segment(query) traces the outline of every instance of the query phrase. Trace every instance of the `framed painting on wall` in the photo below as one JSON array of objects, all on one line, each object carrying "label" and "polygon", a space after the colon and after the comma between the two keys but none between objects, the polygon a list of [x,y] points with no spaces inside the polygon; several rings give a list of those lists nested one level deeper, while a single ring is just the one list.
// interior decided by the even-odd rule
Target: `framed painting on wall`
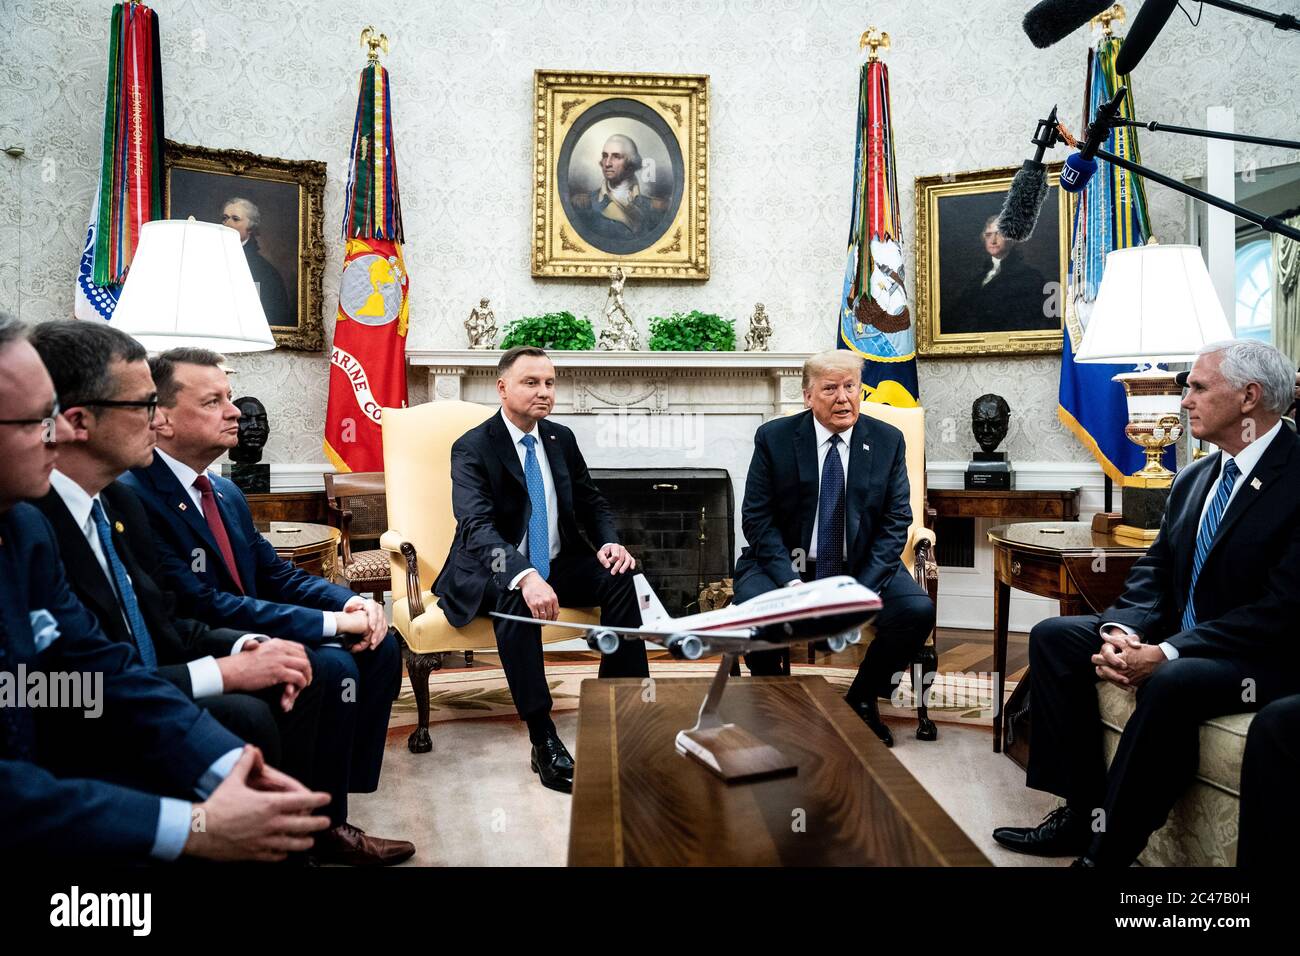
[{"label": "framed painting on wall", "polygon": [[1053,353],[1061,350],[1063,298],[1068,263],[1071,216],[1070,195],[1059,188],[1060,163],[1048,165],[1048,194],[1030,239],[1018,243],[1000,234],[995,224],[1018,166],[917,178],[915,185],[917,345],[920,356],[946,356]]},{"label": "framed painting on wall", "polygon": [[166,218],[223,223],[239,232],[252,276],[278,347],[319,352],[323,347],[322,289],[325,258],[322,223],[326,164],[320,161],[275,159],[240,150],[220,150],[166,141],[164,206]]},{"label": "framed painting on wall", "polygon": [[606,277],[616,264],[629,276],[675,279],[708,279],[708,76],[694,75],[591,73],[538,70],[535,74],[534,204],[532,275]]}]

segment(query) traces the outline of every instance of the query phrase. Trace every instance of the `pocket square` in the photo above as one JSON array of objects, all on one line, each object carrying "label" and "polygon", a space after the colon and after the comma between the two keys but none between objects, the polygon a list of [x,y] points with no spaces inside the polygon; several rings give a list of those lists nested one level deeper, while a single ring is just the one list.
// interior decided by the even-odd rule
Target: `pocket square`
[{"label": "pocket square", "polygon": [[49,647],[60,635],[58,626],[53,616],[45,609],[40,609],[29,612],[29,621],[33,636],[35,650],[38,655]]}]

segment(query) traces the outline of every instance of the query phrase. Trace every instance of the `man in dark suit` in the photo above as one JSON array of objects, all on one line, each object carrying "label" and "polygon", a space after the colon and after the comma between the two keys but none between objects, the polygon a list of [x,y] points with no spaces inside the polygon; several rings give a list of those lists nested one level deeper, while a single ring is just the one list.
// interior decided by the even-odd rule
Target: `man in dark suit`
[{"label": "man in dark suit", "polygon": [[59,466],[51,475],[51,492],[35,503],[52,525],[75,596],[96,618],[106,636],[135,646],[143,661],[242,738],[260,747],[266,760],[300,780],[313,783],[313,762],[322,698],[320,685],[311,685],[311,660],[302,644],[229,629],[213,629],[199,621],[175,616],[173,596],[157,586],[158,566],[149,521],[135,494],[115,480],[128,469],[152,462],[155,434],[153,424],[157,398],[143,345],[106,323],[70,321],[44,322],[29,337],[50,374],[72,433],[60,446]]},{"label": "man in dark suit", "polygon": [[[1216,444],[1221,450],[1186,467],[1174,482],[1158,536],[1130,574],[1124,595],[1102,614],[1050,619],[1034,627],[1029,646],[1032,718],[1027,784],[1066,799],[1037,828],[999,827],[993,838],[1008,848],[1037,855],[1076,856],[1078,866],[1130,866],[1196,772],[1200,723],[1218,715],[1248,711],[1300,690],[1300,644],[1295,629],[1300,616],[1300,439],[1280,422],[1280,414],[1291,402],[1294,371],[1280,351],[1257,341],[1239,340],[1205,346],[1191,371],[1183,401],[1194,437]],[[1097,677],[1136,693],[1136,709],[1127,723],[1109,770],[1104,762],[1096,686]]]},{"label": "man in dark suit", "polygon": [[1300,790],[1300,693],[1270,703],[1261,709],[1251,722],[1243,758],[1240,785],[1240,808],[1237,865],[1264,868],[1279,868],[1291,864],[1300,854],[1300,828],[1294,806],[1295,796]]},{"label": "man in dark suit", "polygon": [[[571,430],[546,419],[555,404],[555,370],[542,349],[523,347],[508,350],[497,365],[501,411],[457,440],[452,449],[453,509],[458,523],[451,549],[433,588],[450,624],[458,628],[491,611],[555,621],[560,606],[600,606],[602,624],[633,627],[641,624],[631,573],[635,560],[617,540],[611,509],[592,481]],[[552,702],[545,676],[539,626],[493,618],[499,654],[518,713],[527,724],[532,747],[532,766],[545,787],[571,793],[574,764],[550,717]],[[601,658],[599,677],[647,677],[649,669],[642,641],[625,641],[616,653]]]},{"label": "man in dark suit", "polygon": [[400,658],[380,604],[305,572],[279,557],[268,541],[256,531],[246,500],[235,484],[208,471],[208,466],[237,442],[240,411],[233,403],[222,356],[203,349],[174,349],[150,360],[150,371],[158,396],[157,444],[152,465],[134,468],[121,480],[138,495],[150,518],[164,585],[177,595],[178,610],[211,626],[232,627],[304,643],[311,651],[313,682],[320,683],[325,700],[317,727],[316,770],[330,779],[319,782],[334,798],[329,809],[332,827],[318,839],[314,854],[322,861],[361,865],[398,863],[415,853],[410,842],[372,837],[347,822],[346,793],[374,791],[378,785],[392,701],[400,684]]},{"label": "man in dark suit", "polygon": [[[747,543],[735,567],[734,597],[737,604],[774,589],[824,577],[849,574],[880,595],[884,605],[875,622],[876,635],[869,645],[845,700],[889,747],[893,737],[879,716],[877,698],[889,696],[935,625],[934,605],[903,567],[900,559],[912,523],[903,436],[898,429],[860,413],[861,359],[847,350],[834,350],[809,357],[802,372],[806,412],[768,422],[758,429],[742,507],[742,527]],[[748,654],[745,661],[754,675],[788,674],[788,650]]]},{"label": "man in dark suit", "polygon": [[[60,442],[70,437],[70,427],[60,414],[50,378],[17,322],[0,314],[0,470],[0,683],[8,688],[0,698],[0,855],[103,859],[119,861],[171,860],[182,854],[213,859],[276,860],[311,847],[311,834],[329,825],[327,818],[310,814],[329,800],[263,763],[259,752],[241,741],[142,664],[132,646],[108,640],[68,588],[51,528],[37,510],[21,501],[45,496]],[[42,677],[50,689],[80,687],[84,692],[66,700],[57,691],[36,707],[27,698],[27,685]]]}]

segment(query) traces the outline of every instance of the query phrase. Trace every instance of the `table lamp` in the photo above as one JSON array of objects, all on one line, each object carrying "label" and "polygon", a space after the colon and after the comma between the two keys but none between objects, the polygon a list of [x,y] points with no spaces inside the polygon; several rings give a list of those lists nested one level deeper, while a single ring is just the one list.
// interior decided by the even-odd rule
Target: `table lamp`
[{"label": "table lamp", "polygon": [[1146,453],[1146,466],[1123,480],[1123,521],[1115,529],[1116,537],[1147,543],[1156,537],[1174,476],[1160,461],[1165,449],[1182,437],[1181,390],[1174,372],[1154,367],[1155,363],[1192,362],[1204,344],[1231,338],[1232,332],[1197,245],[1161,245],[1153,243],[1112,251],[1107,256],[1101,284],[1075,361],[1091,363],[1134,363],[1140,367],[1113,377],[1125,387],[1129,419],[1124,433]]},{"label": "table lamp", "polygon": [[276,348],[237,230],[218,224],[201,222],[189,220],[155,220],[142,225],[139,242],[113,316],[113,325],[133,336],[152,353],[183,346],[205,348],[224,353],[260,351]]}]

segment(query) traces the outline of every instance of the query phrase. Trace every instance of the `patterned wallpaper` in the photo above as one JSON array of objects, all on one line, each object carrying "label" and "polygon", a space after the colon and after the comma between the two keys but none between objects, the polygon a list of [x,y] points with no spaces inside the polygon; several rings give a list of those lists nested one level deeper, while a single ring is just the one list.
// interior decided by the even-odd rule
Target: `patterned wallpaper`
[{"label": "patterned wallpaper", "polygon": [[[535,280],[529,276],[530,100],[534,67],[708,73],[712,97],[711,158],[712,278],[704,284],[628,283],[627,300],[636,318],[694,306],[736,318],[742,332],[754,303],[763,300],[774,322],[776,351],[832,345],[851,184],[859,34],[872,22],[887,30],[904,228],[910,237],[914,177],[1020,163],[1037,117],[1056,102],[1071,128],[1078,130],[1085,58],[1083,33],[1042,52],[1032,48],[1018,26],[1027,0],[843,2],[839,0],[642,0],[614,24],[607,4],[588,0],[497,0],[475,4],[397,4],[344,0],[155,0],[162,26],[167,131],[176,141],[328,163],[326,239],[337,235],[357,72],[365,60],[356,38],[368,22],[389,35],[408,265],[412,273],[411,347],[457,347],[464,342],[461,323],[480,296],[490,296],[499,321],[555,307],[598,316],[606,294],[600,284]],[[106,65],[108,0],[5,0],[0,24],[0,146],[24,145],[23,158],[0,157],[0,306],[31,322],[67,315],[97,167]],[[1202,126],[1206,105],[1233,105],[1239,130],[1294,130],[1294,92],[1276,77],[1300,73],[1300,44],[1286,44],[1264,25],[1209,9],[1199,30],[1176,14],[1142,65],[1135,90],[1140,113],[1167,123]],[[928,454],[937,461],[969,457],[969,402],[986,390],[1005,394],[1014,412],[1007,448],[1014,460],[1088,460],[1054,418],[1058,357],[929,361],[921,363],[922,399],[933,415]],[[328,366],[322,356],[279,352],[236,358],[238,390],[264,398],[273,424],[268,461],[319,462]],[[1141,142],[1146,162],[1180,178],[1204,173],[1204,146],[1197,140],[1149,134]],[[1151,187],[1157,235],[1166,242],[1182,239],[1186,213],[1181,196]],[[341,245],[330,238],[325,295],[327,337],[332,330]],[[1238,165],[1294,161],[1295,156],[1240,147]],[[424,382],[416,380],[412,399],[424,398]]]}]

